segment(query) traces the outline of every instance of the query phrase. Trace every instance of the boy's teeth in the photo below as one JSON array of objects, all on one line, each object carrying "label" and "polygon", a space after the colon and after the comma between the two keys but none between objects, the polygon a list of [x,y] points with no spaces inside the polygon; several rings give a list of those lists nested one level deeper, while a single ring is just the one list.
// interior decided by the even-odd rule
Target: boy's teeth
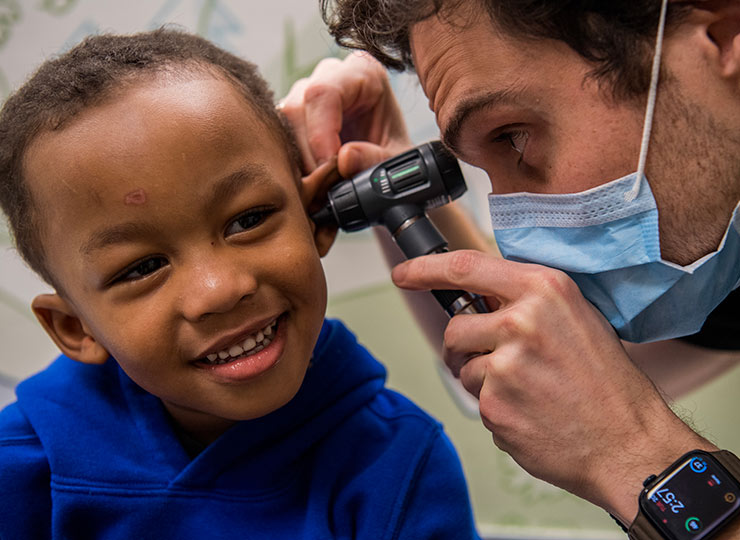
[{"label": "boy's teeth", "polygon": [[253,354],[260,351],[271,343],[271,339],[267,337],[272,335],[277,321],[274,321],[254,335],[247,337],[244,342],[239,345],[234,345],[227,350],[223,350],[216,353],[209,354],[206,358],[209,363],[216,364],[222,364],[234,358],[236,358],[246,353]]}]

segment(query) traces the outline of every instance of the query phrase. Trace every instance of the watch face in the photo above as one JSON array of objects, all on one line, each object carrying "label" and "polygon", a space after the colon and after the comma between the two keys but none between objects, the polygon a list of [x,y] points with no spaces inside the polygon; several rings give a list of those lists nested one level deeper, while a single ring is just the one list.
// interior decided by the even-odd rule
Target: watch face
[{"label": "watch face", "polygon": [[740,486],[710,454],[697,451],[688,455],[665,477],[643,494],[640,499],[640,505],[643,511],[666,538],[696,540],[707,537],[726,519],[740,507]]}]

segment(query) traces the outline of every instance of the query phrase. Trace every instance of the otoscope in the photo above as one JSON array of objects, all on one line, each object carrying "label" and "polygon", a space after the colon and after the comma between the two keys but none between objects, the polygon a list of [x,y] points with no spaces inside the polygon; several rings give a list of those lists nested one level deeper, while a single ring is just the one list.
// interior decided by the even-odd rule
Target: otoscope
[{"label": "otoscope", "polygon": [[[348,179],[339,182],[330,189],[326,206],[311,216],[317,225],[335,225],[347,232],[359,231],[373,225],[384,225],[407,258],[448,251],[446,240],[426,214],[426,210],[446,204],[462,195],[467,188],[458,162],[439,141],[432,141],[389,159]],[[450,317],[460,313],[485,313],[489,310],[480,296],[460,290],[431,290],[432,293]]]}]

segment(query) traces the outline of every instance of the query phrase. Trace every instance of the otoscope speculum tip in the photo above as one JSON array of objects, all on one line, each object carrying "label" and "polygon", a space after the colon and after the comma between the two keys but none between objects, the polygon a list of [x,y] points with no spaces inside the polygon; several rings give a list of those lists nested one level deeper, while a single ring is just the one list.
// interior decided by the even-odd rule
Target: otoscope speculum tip
[{"label": "otoscope speculum tip", "polygon": [[338,225],[334,214],[329,203],[320,210],[312,214],[311,213],[311,218],[317,226],[332,225]]}]

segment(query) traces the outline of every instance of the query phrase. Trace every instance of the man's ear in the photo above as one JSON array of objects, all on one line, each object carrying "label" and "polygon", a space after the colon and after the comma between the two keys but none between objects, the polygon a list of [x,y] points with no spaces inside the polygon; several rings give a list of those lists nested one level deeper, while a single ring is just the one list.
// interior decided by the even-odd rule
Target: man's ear
[{"label": "man's ear", "polygon": [[716,62],[720,74],[724,77],[740,81],[740,3],[736,0],[708,0],[695,4],[694,8],[697,15],[705,21],[707,36],[715,50],[711,52],[712,59]]},{"label": "man's ear", "polygon": [[103,364],[109,357],[108,351],[91,336],[89,331],[85,325],[80,319],[73,308],[67,301],[57,294],[44,294],[36,297],[33,301],[31,307],[38,320],[47,333],[63,353],[70,358],[88,364]]}]

